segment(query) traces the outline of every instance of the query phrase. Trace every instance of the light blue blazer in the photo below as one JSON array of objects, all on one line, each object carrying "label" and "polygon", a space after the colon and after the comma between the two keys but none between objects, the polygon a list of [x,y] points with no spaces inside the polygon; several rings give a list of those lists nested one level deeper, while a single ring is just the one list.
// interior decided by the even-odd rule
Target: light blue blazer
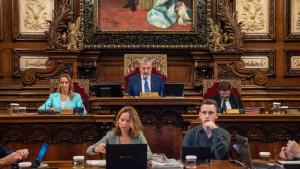
[{"label": "light blue blazer", "polygon": [[[59,93],[51,93],[47,101],[37,109],[40,110],[45,110],[49,108],[56,108],[56,111],[60,112],[61,111],[62,103],[61,98],[61,94]],[[82,98],[81,98],[80,94],[74,92],[74,97],[71,101],[69,95],[64,106],[66,108],[70,108],[83,107],[84,109],[84,114],[87,114],[87,112],[83,104]]]}]

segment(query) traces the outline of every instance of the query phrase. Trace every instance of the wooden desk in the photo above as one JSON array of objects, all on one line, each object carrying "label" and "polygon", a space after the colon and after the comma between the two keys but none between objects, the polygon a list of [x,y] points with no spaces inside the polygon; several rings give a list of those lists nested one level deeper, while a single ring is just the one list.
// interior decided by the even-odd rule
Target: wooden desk
[{"label": "wooden desk", "polygon": [[[0,115],[0,143],[5,144],[15,149],[26,148],[30,149],[29,161],[34,159],[43,141],[47,139],[50,144],[48,153],[45,160],[71,160],[73,155],[84,155],[87,147],[101,139],[114,125],[115,114],[102,114],[98,115],[18,115]],[[248,137],[252,153],[252,158],[257,159],[259,151],[267,151],[271,152],[271,158],[276,159],[281,147],[286,143],[287,139],[291,139],[300,140],[300,115],[221,115],[218,120],[218,124],[229,131],[232,135],[239,134]],[[155,153],[164,153],[170,158],[179,158],[184,131],[190,126],[200,124],[197,120],[198,114],[183,114],[174,107],[169,107],[169,111],[144,111],[150,108],[141,106],[142,112],[140,115],[144,125],[144,132],[151,149]]]},{"label": "wooden desk", "polygon": [[[235,164],[228,162],[230,161],[224,160],[215,160],[210,163],[206,164],[202,164],[197,166],[197,169],[242,169],[242,167],[240,167]],[[48,165],[51,167],[56,167],[60,169],[73,169],[72,162],[70,161],[48,161],[44,163],[50,164]],[[101,169],[100,167],[85,167],[85,169],[92,169],[96,168]],[[105,168],[104,166],[103,169]]]}]

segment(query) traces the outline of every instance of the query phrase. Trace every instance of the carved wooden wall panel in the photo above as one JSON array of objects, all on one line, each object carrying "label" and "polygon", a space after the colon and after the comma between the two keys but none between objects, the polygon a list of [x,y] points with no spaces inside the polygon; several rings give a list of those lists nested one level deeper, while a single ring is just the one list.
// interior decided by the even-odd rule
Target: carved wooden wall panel
[{"label": "carved wooden wall panel", "polygon": [[54,0],[46,0],[48,1],[42,0],[33,1],[31,0],[13,0],[12,3],[12,10],[13,8],[12,17],[13,39],[16,40],[23,40],[27,41],[36,40],[46,40],[47,38],[45,34],[45,33],[49,28],[49,21],[52,21],[53,17],[53,11],[55,7]]},{"label": "carved wooden wall panel", "polygon": [[[1,64],[0,73],[0,77],[4,76],[3,75],[3,66],[4,68],[3,63],[4,63],[3,60],[4,57],[2,51],[3,53],[3,49],[0,48],[0,58]],[[0,1],[0,3],[1,3],[1,2]],[[1,7],[0,6],[0,8],[1,8]]]},{"label": "carved wooden wall panel", "polygon": [[0,41],[4,40],[3,39],[3,32],[4,34],[3,30],[4,31],[3,27],[4,17],[3,18],[4,11],[2,10],[4,10],[3,6],[4,8],[3,1],[4,0],[0,0]]}]

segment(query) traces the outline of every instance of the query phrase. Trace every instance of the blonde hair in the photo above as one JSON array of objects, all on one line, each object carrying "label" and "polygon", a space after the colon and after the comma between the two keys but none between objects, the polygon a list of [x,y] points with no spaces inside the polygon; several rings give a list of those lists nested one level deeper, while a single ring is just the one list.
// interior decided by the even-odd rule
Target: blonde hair
[{"label": "blonde hair", "polygon": [[142,131],[142,124],[138,114],[136,110],[131,106],[124,106],[124,107],[120,109],[116,117],[115,123],[115,127],[114,130],[117,136],[121,134],[121,132],[118,122],[119,124],[119,119],[122,114],[125,113],[129,113],[130,123],[130,127],[129,134],[131,137],[135,137],[138,136],[139,132]]},{"label": "blonde hair", "polygon": [[62,73],[59,77],[59,81],[58,88],[57,92],[61,93],[62,91],[62,87],[61,89],[60,82],[61,78],[65,77],[66,78],[68,79],[69,85],[69,89],[67,94],[70,98],[71,101],[72,99],[73,101],[74,97],[73,87],[74,89],[73,84],[72,78],[67,74],[65,72],[63,75]]}]

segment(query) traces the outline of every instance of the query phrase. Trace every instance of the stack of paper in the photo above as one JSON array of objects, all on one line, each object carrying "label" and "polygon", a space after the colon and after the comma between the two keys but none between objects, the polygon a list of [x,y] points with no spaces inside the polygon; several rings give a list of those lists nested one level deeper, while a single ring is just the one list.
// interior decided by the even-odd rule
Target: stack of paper
[{"label": "stack of paper", "polygon": [[250,107],[245,109],[245,114],[260,114],[260,108],[256,107]]},{"label": "stack of paper", "polygon": [[184,167],[182,163],[174,159],[168,159],[166,163],[162,163],[155,161],[152,160],[152,169],[183,169]]}]

